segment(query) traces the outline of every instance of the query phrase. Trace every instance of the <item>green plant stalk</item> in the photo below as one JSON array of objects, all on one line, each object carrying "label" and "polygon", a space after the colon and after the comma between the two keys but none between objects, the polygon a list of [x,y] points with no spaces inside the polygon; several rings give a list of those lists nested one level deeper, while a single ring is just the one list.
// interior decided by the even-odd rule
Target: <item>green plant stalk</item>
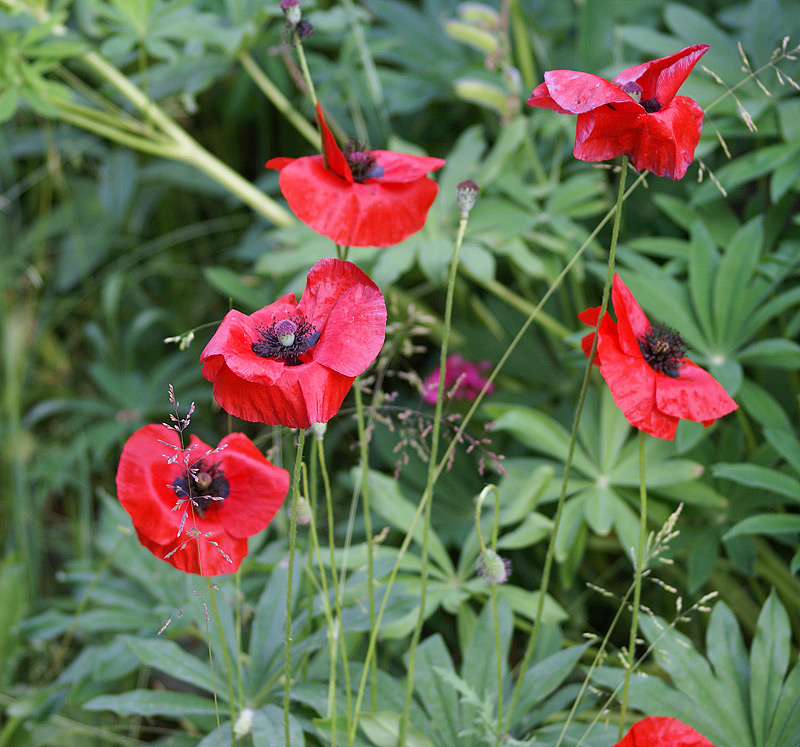
[{"label": "green plant stalk", "polygon": [[521,11],[519,0],[510,0],[510,13],[511,27],[518,66],[526,89],[533,89],[536,84],[536,71],[534,58],[528,37],[528,29]]},{"label": "green plant stalk", "polygon": [[293,32],[293,37],[303,77],[307,87],[309,96],[314,107],[316,109],[318,101],[313,81],[311,77],[301,40],[295,29]]},{"label": "green plant stalk", "polygon": [[284,690],[284,728],[286,746],[290,745],[289,700],[291,677],[291,636],[292,586],[294,557],[296,537],[297,504],[299,496],[299,487],[305,439],[305,429],[299,429],[299,433],[292,485],[292,500],[289,533],[289,550],[287,584],[285,628]]},{"label": "green plant stalk", "polygon": [[235,622],[236,628],[237,676],[238,692],[241,698],[244,691],[242,664],[242,607],[241,602],[242,598],[241,589],[241,567],[234,575],[234,580],[235,598],[236,602],[235,607]]},{"label": "green plant stalk", "polygon": [[319,147],[319,135],[312,125],[293,107],[291,103],[260,67],[248,52],[240,52],[237,57],[243,68],[255,84],[272,104],[295,128],[313,147]]},{"label": "green plant stalk", "polygon": [[631,625],[621,705],[618,738],[622,738],[625,727],[625,720],[630,680],[634,662],[638,627],[639,614],[645,547],[647,536],[647,498],[645,474],[645,466],[644,431],[639,430],[638,436],[640,471],[640,530],[638,547],[635,561],[634,590]]},{"label": "green plant stalk", "polygon": [[[347,706],[347,719],[349,724],[351,716],[351,694],[349,670],[349,666],[341,619],[342,610],[341,605],[340,583],[337,578],[334,549],[335,549],[334,522],[331,487],[324,456],[323,439],[316,436],[318,458],[322,477],[327,509],[328,533],[331,569],[334,593],[334,604],[338,629],[337,638],[342,650],[342,663],[344,671]],[[336,727],[334,722],[334,732]]]},{"label": "green plant stalk", "polygon": [[[544,565],[535,621],[519,670],[518,677],[508,709],[507,722],[510,722],[521,692],[522,683],[534,649],[539,631],[555,553],[555,546],[566,497],[568,479],[578,435],[578,427],[591,375],[599,335],[595,332],[593,339],[576,408],[568,449],[560,493],[553,522],[553,526]],[[614,273],[616,247],[618,238],[620,221],[625,192],[625,186],[629,157],[623,156],[608,259],[608,268],[597,325],[598,330],[606,312]]]},{"label": "green plant stalk", "polygon": [[231,725],[232,743],[234,747],[237,742],[236,736],[233,729],[236,719],[236,710],[237,706],[234,696],[234,687],[233,689],[234,676],[224,629],[219,613],[214,590],[214,585],[209,578],[208,583],[213,614],[219,631],[222,650],[227,672],[228,695],[231,718]]},{"label": "green plant stalk", "polygon": [[411,699],[414,687],[414,679],[415,655],[424,621],[427,591],[427,561],[430,520],[436,472],[441,421],[445,388],[446,362],[452,318],[452,311],[458,266],[459,255],[469,217],[468,211],[462,211],[459,222],[448,282],[445,311],[443,335],[440,353],[440,366],[437,399],[434,412],[428,468],[427,482],[425,492],[429,496],[425,510],[421,556],[420,597],[420,606],[419,613],[410,644],[405,702],[400,722],[398,744],[403,747],[405,743]]},{"label": "green plant stalk", "polygon": [[[368,596],[368,603],[370,626],[370,634],[372,634],[375,624],[374,583],[374,538],[372,532],[368,478],[369,470],[369,446],[367,440],[367,433],[361,388],[362,382],[360,376],[356,378],[354,389],[362,473],[361,484],[361,490],[366,538],[367,552]],[[377,664],[374,658],[371,663],[370,678],[371,712],[375,712],[377,708]]]}]

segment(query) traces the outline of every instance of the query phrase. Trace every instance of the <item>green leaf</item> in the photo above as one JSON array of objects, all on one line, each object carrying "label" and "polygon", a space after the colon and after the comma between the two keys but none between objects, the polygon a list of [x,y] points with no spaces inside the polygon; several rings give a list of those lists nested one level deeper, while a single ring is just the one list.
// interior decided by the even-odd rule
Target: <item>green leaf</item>
[{"label": "green leaf", "polygon": [[[396,713],[385,712],[373,713],[366,712],[359,714],[359,725],[366,736],[375,747],[396,747],[399,735],[400,715]],[[408,725],[404,744],[410,747],[434,747],[433,743],[426,737],[419,732],[409,723]]]},{"label": "green leaf", "polygon": [[270,286],[265,284],[257,278],[250,276],[245,276],[226,267],[212,267],[204,267],[202,271],[205,280],[212,288],[227,298],[232,298],[238,307],[244,306],[248,310],[258,310],[270,302]]},{"label": "green leaf", "polygon": [[796,664],[786,679],[778,702],[775,709],[768,736],[766,747],[786,747],[790,745],[800,743],[800,664]]},{"label": "green leaf", "polygon": [[744,379],[737,394],[737,401],[746,409],[748,414],[764,427],[788,431],[792,431],[792,425],[786,413],[776,399],[764,389],[750,379]]},{"label": "green leaf", "polygon": [[737,353],[738,360],[744,364],[751,363],[757,365],[796,369],[800,366],[800,345],[792,340],[780,338],[757,341]]},{"label": "green leaf", "polygon": [[[209,666],[206,661],[202,661],[180,648],[176,643],[164,640],[135,638],[129,637],[125,639],[128,646],[136,655],[143,664],[210,693],[215,691],[214,677]],[[221,700],[227,700],[225,691],[217,682],[218,696]]]},{"label": "green leaf", "polygon": [[713,469],[714,477],[728,479],[747,486],[761,489],[771,493],[785,496],[794,500],[800,502],[800,481],[790,476],[772,469],[753,464],[717,463]]},{"label": "green leaf", "polygon": [[724,540],[743,534],[763,534],[773,536],[778,536],[786,534],[792,535],[800,532],[800,514],[758,514],[750,516],[738,523],[724,535]]},{"label": "green leaf", "polygon": [[84,709],[92,711],[110,711],[122,717],[137,715],[146,717],[159,716],[178,718],[195,715],[214,716],[216,712],[213,700],[191,694],[167,691],[135,690],[117,695],[106,695],[97,697],[82,705]]},{"label": "green leaf", "polygon": [[441,736],[444,744],[455,744],[458,740],[458,734],[461,729],[461,719],[460,708],[457,696],[452,687],[444,682],[441,675],[437,670],[448,671],[455,674],[448,650],[441,635],[437,633],[425,639],[418,647],[414,672],[414,684],[422,703],[430,718],[431,725]]},{"label": "green leaf", "polygon": [[[533,592],[511,584],[501,584],[498,589],[498,596],[506,600],[514,612],[534,621],[538,610],[540,591]],[[563,607],[559,604],[548,594],[545,599],[542,614],[542,623],[559,623],[567,618],[567,614]],[[481,580],[479,582],[485,586],[485,582]]]},{"label": "green leaf", "polygon": [[751,648],[750,661],[751,676],[750,687],[750,696],[752,711],[752,722],[757,745],[765,745],[774,711],[782,690],[783,680],[788,667],[791,642],[791,635],[788,616],[777,595],[773,589],[760,614]]},{"label": "green leaf", "polygon": [[800,476],[800,441],[789,431],[774,429],[765,429],[764,434],[765,438],[796,472]]},{"label": "green leaf", "polygon": [[552,531],[553,521],[540,513],[531,513],[523,519],[522,523],[515,529],[499,537],[496,547],[504,549],[513,549],[530,547],[549,536]]},{"label": "green leaf", "polygon": [[714,340],[711,312],[711,304],[713,280],[719,264],[719,254],[707,229],[701,221],[695,221],[691,228],[691,239],[689,261],[689,273],[688,278],[690,295],[696,316],[706,337],[710,340]]}]

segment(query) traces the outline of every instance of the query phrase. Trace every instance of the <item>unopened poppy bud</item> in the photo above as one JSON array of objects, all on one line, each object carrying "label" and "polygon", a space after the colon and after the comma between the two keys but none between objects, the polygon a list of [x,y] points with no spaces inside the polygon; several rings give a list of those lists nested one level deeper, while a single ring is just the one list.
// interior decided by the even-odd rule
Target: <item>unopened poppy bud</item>
[{"label": "unopened poppy bud", "polygon": [[478,186],[473,180],[467,179],[458,184],[457,189],[457,203],[462,216],[466,216],[475,204],[478,191]]},{"label": "unopened poppy bud", "polygon": [[510,575],[511,569],[511,564],[510,560],[500,557],[494,550],[487,549],[481,552],[476,563],[476,569],[479,575],[492,584],[501,584],[507,581]]},{"label": "unopened poppy bud", "polygon": [[303,496],[299,496],[296,508],[296,524],[300,526],[306,526],[310,524],[313,517],[311,507],[307,499]]},{"label": "unopened poppy bud", "polygon": [[242,738],[251,732],[252,728],[254,713],[252,709],[246,708],[242,710],[233,727],[233,732],[236,738]]},{"label": "unopened poppy bud", "polygon": [[297,27],[301,20],[301,15],[300,0],[281,0],[280,7],[283,11],[288,25],[293,29]]}]

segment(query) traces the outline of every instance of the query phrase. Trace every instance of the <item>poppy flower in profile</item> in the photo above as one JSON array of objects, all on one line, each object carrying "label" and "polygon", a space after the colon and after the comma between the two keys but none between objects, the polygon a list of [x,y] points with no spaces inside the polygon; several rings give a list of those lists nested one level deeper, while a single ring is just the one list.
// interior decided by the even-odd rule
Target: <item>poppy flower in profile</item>
[{"label": "poppy flower in profile", "polygon": [[[673,440],[679,419],[688,419],[709,426],[718,418],[730,413],[738,407],[725,390],[711,375],[684,356],[687,347],[677,332],[663,325],[652,326],[630,291],[619,276],[615,274],[612,292],[613,307],[617,323],[606,313],[600,325],[595,362],[609,386],[614,400],[631,425],[659,438]],[[591,326],[597,326],[600,307],[594,307],[577,314],[580,320]],[[594,332],[583,337],[582,348],[586,355],[590,355]]]},{"label": "poppy flower in profile", "polygon": [[306,287],[299,303],[292,292],[249,316],[235,310],[229,311],[200,356],[203,376],[213,383],[214,398],[225,411],[244,420],[305,429],[313,423],[325,423],[337,413],[355,377],[364,372],[377,356],[384,342],[387,313],[384,298],[379,288],[355,264],[327,257],[316,263],[307,276]]},{"label": "poppy flower in profile", "polygon": [[544,82],[535,88],[527,103],[534,107],[548,108],[560,113],[577,114],[577,122],[574,156],[583,161],[601,161],[627,154],[636,170],[647,169],[656,175],[678,180],[685,175],[699,140],[704,113],[701,107],[691,98],[675,95],[700,58],[710,47],[705,44],[696,44],[674,54],[627,69],[615,77],[611,82],[592,74],[568,70],[547,71]]},{"label": "poppy flower in profile", "polygon": [[438,191],[438,185],[425,174],[440,169],[446,163],[443,159],[405,154],[382,150],[366,150],[358,143],[348,146],[343,153],[325,122],[321,108],[317,104],[317,116],[323,136],[324,157],[320,155],[298,158],[274,158],[267,161],[266,168],[280,171],[279,188],[296,216],[314,230],[342,246],[388,246],[398,243],[423,227],[430,207]]},{"label": "poppy flower in profile", "polygon": [[117,493],[123,507],[131,517],[139,541],[156,556],[184,572],[210,576],[236,572],[247,553],[247,538],[263,530],[270,522],[283,503],[289,487],[289,473],[269,462],[245,435],[238,433],[227,435],[214,450],[193,435],[187,448],[181,449],[180,436],[175,430],[164,425],[151,424],[138,429],[128,440],[123,448],[116,477]]},{"label": "poppy flower in profile", "polygon": [[692,728],[677,719],[666,717],[648,717],[634,724],[622,740],[617,743],[614,747],[715,747],[710,741]]},{"label": "poppy flower in profile", "polygon": [[[486,379],[481,373],[492,367],[491,361],[483,361],[475,363],[466,360],[456,353],[447,357],[446,362],[444,387],[449,399],[474,401],[485,385]],[[423,382],[423,400],[430,405],[435,405],[437,400],[440,371],[438,365],[434,370]],[[487,393],[494,392],[494,383],[488,388]]]}]

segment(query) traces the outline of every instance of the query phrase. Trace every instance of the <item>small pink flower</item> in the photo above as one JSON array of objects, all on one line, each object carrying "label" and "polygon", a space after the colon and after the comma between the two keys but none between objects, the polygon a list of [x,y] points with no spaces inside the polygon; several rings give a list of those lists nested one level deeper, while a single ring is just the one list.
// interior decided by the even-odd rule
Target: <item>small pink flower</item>
[{"label": "small pink flower", "polygon": [[[475,363],[464,360],[458,353],[447,357],[444,386],[446,395],[449,399],[474,400],[483,388],[487,381],[481,372],[488,370],[492,364],[488,360]],[[439,366],[423,381],[423,398],[426,403],[432,405],[436,405],[440,372]],[[488,387],[487,394],[493,392],[495,387],[493,383]]]}]

